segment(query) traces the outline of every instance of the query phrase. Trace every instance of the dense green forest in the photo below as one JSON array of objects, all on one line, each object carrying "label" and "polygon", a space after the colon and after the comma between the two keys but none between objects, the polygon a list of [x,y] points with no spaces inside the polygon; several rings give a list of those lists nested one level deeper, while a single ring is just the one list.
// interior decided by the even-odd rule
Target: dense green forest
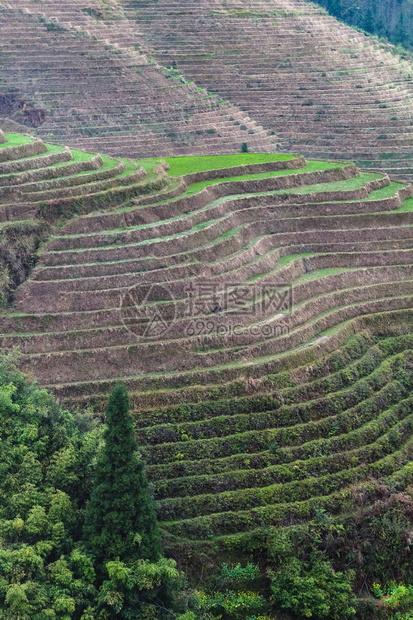
[{"label": "dense green forest", "polygon": [[391,42],[397,45],[399,44],[409,49],[413,49],[413,5],[412,0],[317,0],[317,3],[327,9],[329,13],[343,21],[380,37],[385,37]]},{"label": "dense green forest", "polygon": [[142,463],[138,458],[125,390],[122,386],[114,390],[107,408],[107,423],[104,428],[87,414],[74,418],[59,407],[53,397],[26,380],[7,359],[0,369],[0,618],[18,619],[81,618],[85,620],[100,618],[138,618],[164,617],[156,611],[163,608],[169,599],[169,588],[179,577],[174,561],[162,558],[159,545],[159,535]]},{"label": "dense green forest", "polygon": [[187,569],[184,577],[175,560],[163,557],[159,531],[150,489],[136,441],[126,388],[119,384],[110,394],[104,425],[88,411],[73,416],[61,408],[47,391],[40,389],[16,369],[13,359],[5,357],[0,362],[0,618],[20,620],[73,619],[84,620],[122,618],[140,620],[274,620],[282,618],[309,618],[335,620],[350,618],[374,618],[411,619],[413,566],[410,557],[413,505],[411,493],[387,486],[385,481],[373,481],[359,490],[360,506],[358,514],[335,520],[322,509],[308,525],[269,531],[265,537],[253,542],[242,563],[219,563],[203,578]]}]

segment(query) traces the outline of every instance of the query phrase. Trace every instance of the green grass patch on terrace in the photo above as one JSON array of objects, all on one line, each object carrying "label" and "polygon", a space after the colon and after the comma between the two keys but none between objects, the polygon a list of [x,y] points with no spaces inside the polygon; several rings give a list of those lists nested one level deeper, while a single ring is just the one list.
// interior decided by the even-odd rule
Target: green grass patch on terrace
[{"label": "green grass patch on terrace", "polygon": [[[50,168],[55,168],[57,169],[61,167],[70,165],[74,163],[89,161],[95,157],[95,153],[89,153],[76,149],[71,149],[72,159],[67,161],[58,162],[47,167]],[[59,145],[55,145],[47,144],[48,152],[43,154],[45,157],[51,154],[58,153],[64,150],[64,147],[60,147]],[[95,171],[91,169],[89,170],[77,173],[78,174],[86,174]],[[33,172],[37,169],[32,169],[29,171]],[[61,177],[52,177],[55,178],[63,178]],[[37,156],[41,160],[41,156]],[[102,166],[100,170],[104,169]],[[3,176],[9,176],[7,175],[0,175]]]},{"label": "green grass patch on terrace", "polygon": [[401,212],[409,212],[413,211],[413,197],[405,200],[404,201],[402,207],[397,211]]},{"label": "green grass patch on terrace", "polygon": [[7,142],[0,144],[0,148],[13,147],[32,142],[34,139],[33,137],[22,134],[13,134],[7,133],[5,134]]},{"label": "green grass patch on terrace", "polygon": [[188,185],[185,195],[189,196],[201,191],[206,187],[220,183],[265,179],[282,176],[287,176],[293,174],[298,174],[336,169],[342,167],[343,163],[316,161],[308,161],[305,166],[301,168],[289,169],[259,173],[255,173],[231,177],[225,177],[218,179],[212,179]]},{"label": "green grass patch on terrace", "polygon": [[[190,184],[184,192],[175,198],[162,200],[151,204],[151,207],[175,202],[183,198],[194,195],[209,186],[221,183],[233,182],[249,180],[257,180],[289,175],[336,169],[341,167],[346,164],[336,162],[308,161],[303,168],[295,169],[287,169],[246,175],[234,177],[227,177]],[[228,195],[220,198],[216,200],[199,210],[200,212],[229,199],[235,199],[239,198],[263,195],[269,195],[279,193],[279,191],[272,192],[252,193]],[[123,213],[141,208],[148,208],[146,204],[139,207],[128,204],[110,212],[112,213]],[[156,162],[147,162],[138,161],[137,165],[142,166],[148,171],[152,170]],[[191,214],[186,213],[162,221],[162,223],[173,222]],[[159,221],[140,226],[136,228],[147,228],[159,225]],[[80,236],[88,236],[87,232]],[[125,176],[126,172],[119,176]],[[150,172],[148,172],[148,179],[150,176]],[[127,229],[123,228],[117,232]],[[284,194],[284,190],[280,190]],[[128,160],[121,160],[125,162]]]},{"label": "green grass patch on terrace", "polygon": [[[64,147],[59,145],[53,145],[47,144],[48,151],[39,155],[34,155],[27,157],[23,158],[19,158],[18,162],[22,162],[29,161],[35,159],[39,159],[40,164],[46,157],[50,155],[60,153],[64,151]],[[15,175],[21,174],[26,171],[22,170],[23,171],[9,172],[0,175],[0,179],[5,177],[9,177]],[[70,161],[65,161],[63,162],[56,163],[46,167],[56,167],[73,163]],[[30,168],[30,172],[37,170],[41,168],[41,166],[38,168]],[[3,162],[6,163],[12,163],[10,162]]]},{"label": "green grass patch on terrace", "polygon": [[177,177],[197,172],[209,171],[245,165],[268,163],[279,161],[287,161],[298,156],[292,154],[256,153],[240,153],[238,154],[190,157],[171,157],[155,159],[142,160],[142,166],[145,162],[154,162],[165,161],[169,164],[170,168],[168,172],[170,176]]},{"label": "green grass patch on terrace", "polygon": [[120,174],[116,176],[121,177],[123,177],[132,174],[137,171],[139,167],[137,163],[136,164],[133,160],[127,159],[121,159],[125,166],[125,170]]},{"label": "green grass patch on terrace", "polygon": [[41,158],[51,154],[55,154],[64,151],[65,147],[59,144],[44,143],[47,148],[47,152],[44,153],[40,155],[36,155],[25,158],[23,159],[31,159],[35,157]]},{"label": "green grass patch on terrace", "polygon": [[294,286],[328,276],[335,275],[357,270],[357,268],[322,268],[311,272],[309,272],[303,275],[293,282]]},{"label": "green grass patch on terrace", "polygon": [[294,259],[299,258],[303,258],[314,255],[314,253],[303,253],[301,254],[287,255],[280,257],[279,262],[278,260],[278,265],[286,265],[293,261]]},{"label": "green grass patch on terrace", "polygon": [[404,187],[407,187],[405,183],[396,182],[392,181],[389,185],[377,190],[374,190],[369,196],[367,200],[376,200],[388,198],[394,196],[396,192]]},{"label": "green grass patch on terrace", "polygon": [[[71,151],[72,156],[72,160],[68,162],[63,162],[65,163],[78,162],[88,161],[94,157],[95,155],[94,153],[90,153],[77,149],[70,149]],[[54,145],[47,145],[48,147]]]},{"label": "green grass patch on terrace", "polygon": [[[112,169],[113,168],[119,163],[119,160],[116,160],[109,157],[103,154],[102,158],[103,160],[103,164],[97,169],[92,169],[79,172],[78,175],[87,175],[92,173],[99,172]],[[88,161],[86,160],[76,160],[79,161]]]},{"label": "green grass patch on terrace", "polygon": [[[273,193],[275,194],[303,194],[327,192],[350,191],[357,190],[363,188],[366,183],[382,178],[384,174],[378,173],[362,173],[360,176],[341,181],[326,183],[322,183],[311,185],[307,185],[289,189],[278,190]],[[393,188],[391,192],[395,192]]]},{"label": "green grass patch on terrace", "polygon": [[159,162],[160,161],[152,160],[140,160],[136,163],[140,166],[145,169],[148,174],[152,172],[154,168]]},{"label": "green grass patch on terrace", "polygon": [[[337,333],[342,329],[346,327],[351,324],[354,319],[348,319],[344,321],[333,326],[332,327],[320,332],[318,338],[322,337],[320,338],[330,337]],[[312,340],[314,343],[314,338]]]}]

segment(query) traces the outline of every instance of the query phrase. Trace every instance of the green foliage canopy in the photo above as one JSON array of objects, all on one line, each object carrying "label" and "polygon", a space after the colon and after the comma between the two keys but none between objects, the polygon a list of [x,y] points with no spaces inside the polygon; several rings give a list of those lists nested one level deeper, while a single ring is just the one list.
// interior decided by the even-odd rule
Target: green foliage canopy
[{"label": "green foliage canopy", "polygon": [[300,617],[311,618],[319,620],[341,620],[354,617],[356,613],[356,599],[352,592],[353,572],[335,572],[326,557],[315,549],[310,554],[308,562],[296,556],[288,533],[281,531],[274,537],[270,549],[270,553],[277,569],[268,571],[271,578],[271,601],[276,607],[293,612]]},{"label": "green foliage canopy", "polygon": [[[137,457],[125,388],[118,388],[112,396],[108,408],[108,424],[102,438],[102,429],[90,414],[80,414],[74,417],[59,406],[53,397],[30,382],[17,370],[11,358],[1,358],[0,363],[0,620],[45,620],[49,619],[74,620],[106,620],[112,618],[131,618],[135,620],[173,618],[169,603],[173,590],[180,579],[175,562],[161,557],[158,532],[142,464]],[[115,524],[113,541],[108,552],[118,555],[100,566],[88,551],[89,541],[83,539],[85,511],[91,494],[89,514],[93,513],[94,504],[93,497],[99,496],[105,477],[96,465],[105,463],[109,455],[114,459],[111,465],[122,464],[124,476],[114,488],[118,493],[111,498],[118,501],[121,527]],[[143,517],[135,521],[130,531],[126,529],[133,518],[128,473],[135,472],[139,474],[141,508],[149,508]],[[128,542],[133,538],[135,544],[131,550],[126,550],[121,539],[123,535]],[[112,516],[102,524],[113,523]],[[125,415],[121,420],[117,417],[119,411]],[[99,484],[93,492],[95,478]],[[147,525],[147,517],[155,520]]]}]

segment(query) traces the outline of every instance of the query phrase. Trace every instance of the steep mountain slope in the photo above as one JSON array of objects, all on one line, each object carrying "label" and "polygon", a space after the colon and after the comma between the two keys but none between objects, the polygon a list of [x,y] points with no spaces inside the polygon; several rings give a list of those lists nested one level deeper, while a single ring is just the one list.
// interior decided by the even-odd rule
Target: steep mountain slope
[{"label": "steep mountain slope", "polygon": [[412,240],[413,207],[412,186],[391,181],[384,173],[361,173],[354,164],[308,161],[295,155],[261,154],[168,159],[169,174],[158,161],[142,160],[128,176],[120,163],[91,156],[74,165],[72,151],[52,152],[43,143],[29,140],[29,144],[0,145],[2,213],[8,219],[42,214],[52,220],[62,214],[78,214],[58,229],[43,247],[32,275],[18,290],[13,310],[0,316],[2,349],[21,348],[21,366],[73,408],[89,403],[101,412],[111,387],[121,378],[130,390],[139,441],[145,451],[150,479],[154,482],[158,513],[169,551],[182,558],[183,549],[214,553],[221,546],[245,549],[245,539],[270,525],[292,526],[312,518],[320,506],[332,514],[357,510],[356,484],[381,475],[402,488],[411,477],[413,360],[411,330],[413,301]]},{"label": "steep mountain slope", "polygon": [[275,132],[283,151],[297,150],[307,156],[322,158],[351,158],[364,167],[381,168],[391,172],[393,177],[406,178],[413,174],[412,144],[413,140],[413,64],[396,57],[389,46],[385,49],[365,36],[340,23],[315,5],[299,0],[222,0],[193,2],[189,0],[123,0],[122,4],[153,47],[159,60],[167,65],[176,67],[184,76],[217,93],[248,111],[249,115]]},{"label": "steep mountain slope", "polygon": [[[106,30],[98,27],[85,29],[95,21],[77,8],[71,16],[76,27],[67,21],[63,23],[39,12],[43,5],[30,1],[22,14],[18,3],[11,8],[0,2],[0,26],[2,34],[0,53],[1,74],[0,85],[0,113],[35,126],[39,135],[51,141],[62,140],[75,147],[103,150],[110,154],[131,156],[239,151],[248,133],[248,142],[254,150],[273,150],[274,138],[247,117],[242,111],[199,88],[163,71],[160,67],[132,48],[134,39],[126,19],[120,22],[108,38],[104,38]],[[64,8],[70,8],[70,3],[64,2]]]},{"label": "steep mountain slope", "polygon": [[[123,1],[128,17],[116,1],[13,0],[13,7],[0,2],[3,106],[10,116],[34,124],[47,141],[0,133],[0,233],[9,226],[45,220],[54,226],[28,279],[17,289],[13,307],[0,315],[1,350],[21,349],[21,366],[74,410],[88,403],[100,415],[112,386],[121,378],[130,391],[139,443],[144,453],[167,548],[179,558],[220,551],[239,553],[271,526],[295,527],[325,510],[332,515],[359,511],[358,483],[385,476],[389,488],[405,489],[412,477],[413,383],[413,186],[390,179],[386,172],[362,171],[353,163],[309,160],[290,153],[239,153],[243,141],[256,152],[274,149],[274,141],[313,153],[346,158],[351,151],[365,165],[386,167],[394,176],[407,177],[412,169],[410,66],[306,3],[292,0],[230,2]],[[228,104],[178,77],[181,66],[186,78],[192,75],[235,103]],[[77,144],[111,153],[140,154],[138,162],[75,150]],[[178,65],[165,72],[149,59],[156,53],[161,61]],[[243,106],[267,126],[265,131],[243,115]],[[190,152],[208,156],[143,159]],[[71,149],[48,143],[67,136]],[[238,152],[214,157],[210,153]]]},{"label": "steep mountain slope", "polygon": [[[16,9],[25,13],[40,17],[45,20],[55,22],[57,26],[67,29],[73,28],[82,32],[86,32],[100,40],[127,49],[132,52],[138,52],[141,57],[145,53],[140,49],[142,38],[134,20],[129,20],[118,0],[67,0],[63,2],[56,0],[15,0],[11,3],[1,1],[1,5],[10,9]],[[141,62],[146,62],[146,58],[141,58]]]},{"label": "steep mountain slope", "polygon": [[[208,2],[131,0],[92,1],[15,0],[12,7],[2,2],[4,24],[20,18],[19,9],[27,12],[21,25],[3,29],[7,39],[19,41],[20,49],[3,48],[3,90],[20,101],[34,101],[47,115],[39,129],[40,135],[63,139],[73,145],[100,151],[104,143],[111,154],[138,156],[238,151],[245,141],[251,150],[274,150],[275,142],[284,151],[297,150],[310,157],[355,159],[360,166],[389,171],[394,178],[410,178],[413,173],[412,142],[413,84],[413,64],[396,56],[390,46],[385,47],[338,22],[315,5],[298,0]],[[79,76],[78,84],[68,83],[58,58],[66,64],[68,56],[63,49],[69,50],[72,70]],[[23,31],[27,29],[43,42],[39,49],[30,42],[25,55]],[[197,90],[200,85],[231,102],[232,106]],[[154,57],[170,68],[165,72],[150,60]],[[57,57],[51,64],[50,45],[54,46]],[[118,102],[112,104],[114,83]],[[30,116],[30,105],[19,112]],[[194,79],[196,85],[183,83]]]}]

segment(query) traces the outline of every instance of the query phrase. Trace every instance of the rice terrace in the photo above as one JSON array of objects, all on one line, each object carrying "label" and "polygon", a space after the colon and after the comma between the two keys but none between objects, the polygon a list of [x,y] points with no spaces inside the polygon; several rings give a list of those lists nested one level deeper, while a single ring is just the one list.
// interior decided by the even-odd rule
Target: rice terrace
[{"label": "rice terrace", "polygon": [[64,0],[0,0],[0,619],[263,620],[413,619],[413,34],[409,0],[360,0],[355,8],[349,0]]}]

